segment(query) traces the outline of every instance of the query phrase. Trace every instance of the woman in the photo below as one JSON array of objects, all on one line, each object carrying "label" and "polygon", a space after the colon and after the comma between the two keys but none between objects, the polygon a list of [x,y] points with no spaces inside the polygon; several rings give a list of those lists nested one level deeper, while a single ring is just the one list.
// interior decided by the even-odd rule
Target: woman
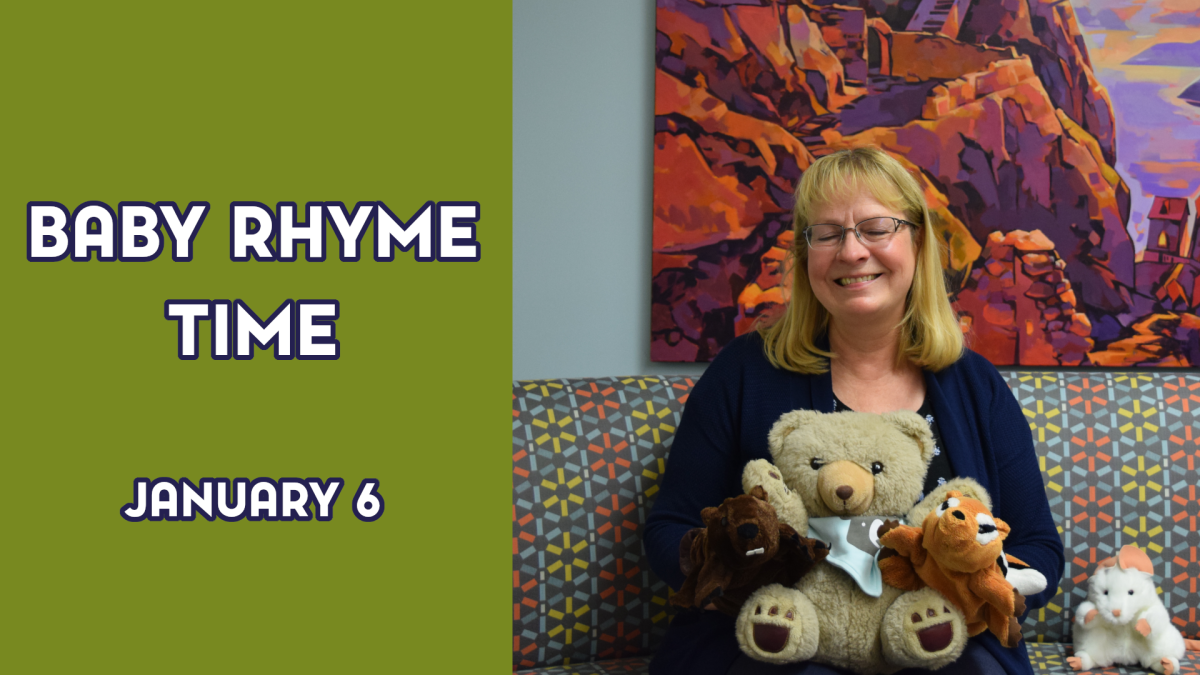
[{"label": "woman", "polygon": [[[772,325],[734,340],[719,354],[696,385],[685,408],[657,500],[645,526],[644,541],[653,570],[675,589],[682,583],[679,543],[689,529],[700,526],[699,511],[741,493],[741,469],[750,459],[769,458],[767,432],[782,413],[799,408],[829,412],[845,409],[878,413],[901,409],[929,414],[940,453],[930,468],[927,487],[954,476],[973,476],[993,495],[995,514],[1013,527],[1004,549],[1053,581],[1044,592],[1027,598],[1028,608],[1040,608],[1054,595],[1064,566],[1063,548],[1050,513],[1029,428],[1014,397],[993,365],[964,347],[959,324],[947,298],[938,244],[920,186],[899,162],[878,149],[862,148],[824,156],[805,172],[796,190],[794,269],[791,301],[782,317]],[[816,675],[840,672],[817,664],[770,666],[741,655],[734,636],[733,618],[714,611],[690,611],[677,614],[652,665],[651,673],[738,675],[751,672]],[[987,632],[970,640],[962,659],[943,670],[954,673],[1032,673],[1023,644],[1008,650]]]}]

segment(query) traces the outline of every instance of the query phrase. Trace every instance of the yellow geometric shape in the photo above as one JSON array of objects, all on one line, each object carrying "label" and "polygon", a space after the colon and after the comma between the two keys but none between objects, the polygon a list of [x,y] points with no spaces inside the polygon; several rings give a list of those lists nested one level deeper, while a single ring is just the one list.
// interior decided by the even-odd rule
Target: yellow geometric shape
[{"label": "yellow geometric shape", "polygon": [[631,377],[620,380],[621,383],[628,385],[634,383],[636,383],[640,389],[645,390],[649,389],[652,384],[656,385],[661,383],[661,379],[650,377]]},{"label": "yellow geometric shape", "polygon": [[1057,616],[1061,615],[1063,610],[1062,606],[1052,602],[1048,602],[1046,606],[1037,610],[1037,622],[1046,622],[1049,615],[1050,616]]},{"label": "yellow geometric shape", "polygon": [[674,435],[675,427],[664,422],[662,420],[672,414],[670,408],[661,405],[656,412],[653,401],[647,401],[645,410],[633,410],[630,416],[647,422],[633,430],[639,436],[651,433],[654,443],[658,444],[663,442],[664,437],[659,430]]},{"label": "yellow geometric shape", "polygon": [[1128,382],[1131,387],[1135,389],[1139,389],[1145,384],[1151,384],[1154,379],[1152,376],[1146,375],[1121,375],[1114,378],[1114,382],[1119,383],[1123,383]]},{"label": "yellow geometric shape", "polygon": [[1038,459],[1041,472],[1047,476],[1047,486],[1057,492],[1062,492],[1064,487],[1051,479],[1063,471],[1061,465],[1054,465],[1047,470],[1046,463],[1046,455],[1039,455]]},{"label": "yellow geometric shape", "polygon": [[[567,582],[572,582],[573,566],[583,570],[587,570],[587,562],[578,557],[568,562],[559,559],[547,567],[547,572],[553,575],[560,569],[564,569],[564,577]],[[586,540],[581,539],[572,546],[569,533],[563,533],[563,547],[547,543],[546,550],[553,555],[561,556],[566,550],[578,554],[587,547]]]},{"label": "yellow geometric shape", "polygon": [[1043,379],[1049,383],[1058,384],[1058,374],[1050,372],[1044,372],[1042,373],[1031,373],[1020,376],[1018,380],[1023,383],[1027,383],[1032,381],[1035,389],[1041,389]]},{"label": "yellow geometric shape", "polygon": [[[660,457],[655,460],[654,466],[658,471],[653,471],[649,468],[644,468],[642,472],[642,476],[652,481],[657,481],[659,477],[665,470],[665,458]],[[650,497],[657,493],[658,489],[657,483],[645,489],[644,494],[646,497]]]},{"label": "yellow geometric shape", "polygon": [[[568,503],[573,503],[580,506],[585,502],[582,497],[569,491],[582,483],[582,478],[575,474],[571,480],[565,480],[565,471],[561,468],[557,468],[557,482],[544,478],[541,483],[541,487],[551,491],[551,496],[543,501],[544,506],[549,510],[557,504],[561,504],[561,515],[565,516],[569,515],[569,508]],[[565,498],[560,498],[557,493],[564,487],[567,491]]]},{"label": "yellow geometric shape", "polygon": [[[1157,425],[1147,420],[1151,415],[1158,415],[1157,409],[1152,406],[1143,411],[1139,400],[1134,400],[1132,412],[1123,408],[1118,410],[1118,414],[1126,418],[1132,420],[1118,428],[1123,433],[1128,433],[1131,429],[1135,430],[1135,437],[1138,442],[1143,442],[1143,428],[1155,434],[1160,429]],[[1137,424],[1139,416],[1141,419],[1141,424]]]},{"label": "yellow geometric shape", "polygon": [[530,382],[524,385],[523,389],[527,391],[532,391],[536,389],[540,390],[540,395],[545,396],[550,396],[550,389],[561,390],[563,389],[563,385],[555,382],[538,382]]},{"label": "yellow geometric shape", "polygon": [[[1056,434],[1061,432],[1061,428],[1049,421],[1060,414],[1060,410],[1056,407],[1046,410],[1044,404],[1044,400],[1036,400],[1036,412],[1030,410],[1026,408],[1022,408],[1023,413],[1031,420],[1029,424],[1031,431],[1035,431],[1039,442],[1045,443],[1046,429]],[[1039,425],[1036,421],[1040,417],[1044,418],[1043,424]]]},{"label": "yellow geometric shape", "polygon": [[[1163,527],[1157,526],[1147,531],[1146,526],[1146,518],[1143,516],[1138,519],[1139,528],[1135,529],[1127,525],[1121,530],[1127,535],[1136,539],[1141,534],[1145,534],[1148,538],[1157,536],[1163,534]],[[1148,541],[1146,547],[1158,554],[1161,554],[1163,550],[1162,546],[1152,541]]]},{"label": "yellow geometric shape", "polygon": [[[1146,489],[1149,488],[1157,492],[1161,491],[1163,486],[1157,482],[1149,479],[1162,471],[1161,465],[1155,463],[1147,470],[1144,456],[1137,456],[1137,470],[1128,465],[1122,467],[1121,472],[1133,477],[1133,481],[1122,486],[1123,491],[1127,493],[1136,488],[1138,489],[1138,498],[1140,502],[1146,502]],[[1139,483],[1138,478],[1139,474],[1144,474],[1144,480]]]},{"label": "yellow geometric shape", "polygon": [[[590,627],[576,620],[590,610],[586,604],[577,609],[573,609],[574,598],[566,597],[565,612],[552,609],[547,612],[548,616],[556,621],[567,620],[562,624],[558,625],[546,633],[552,639],[565,631],[564,644],[568,645],[572,644],[573,632],[579,632],[585,636]],[[572,618],[576,619],[572,624]]]},{"label": "yellow geometric shape", "polygon": [[539,445],[544,444],[547,440],[551,440],[555,453],[561,453],[562,447],[560,440],[573,444],[577,437],[564,429],[575,421],[568,415],[556,415],[554,409],[547,409],[547,419],[534,418],[531,425],[548,431],[533,440]]}]

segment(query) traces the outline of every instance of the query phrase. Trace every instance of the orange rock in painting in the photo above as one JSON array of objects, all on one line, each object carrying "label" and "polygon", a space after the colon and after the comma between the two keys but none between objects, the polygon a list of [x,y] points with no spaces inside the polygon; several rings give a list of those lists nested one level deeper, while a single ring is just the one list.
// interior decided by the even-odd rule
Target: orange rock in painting
[{"label": "orange rock in painting", "polygon": [[794,242],[794,233],[790,230],[782,233],[771,248],[760,257],[761,266],[759,274],[755,280],[746,286],[738,298],[738,312],[735,327],[739,335],[754,329],[757,321],[769,322],[777,317],[784,307],[790,297],[792,270],[790,264],[792,259],[789,252]]},{"label": "orange rock in painting", "polygon": [[960,315],[972,317],[967,323],[972,327],[970,346],[994,362],[1001,362],[1019,353],[1023,363],[1030,365],[1061,366],[1086,365],[1087,352],[1095,345],[1089,337],[1092,327],[1086,316],[1078,312],[1071,284],[1061,270],[1065,266],[1049,240],[1042,232],[1016,230],[1005,234],[994,232],[989,236],[979,261],[958,296],[955,305]]}]

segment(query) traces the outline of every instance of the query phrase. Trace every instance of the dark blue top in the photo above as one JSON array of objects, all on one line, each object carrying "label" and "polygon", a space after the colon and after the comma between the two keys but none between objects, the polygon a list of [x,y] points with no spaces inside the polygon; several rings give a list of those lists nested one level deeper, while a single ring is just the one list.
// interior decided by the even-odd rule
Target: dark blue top
[{"label": "dark blue top", "polygon": [[[689,529],[701,526],[700,511],[741,493],[741,469],[750,459],[770,459],[767,439],[770,428],[783,413],[800,408],[833,412],[833,395],[830,374],[804,375],[772,367],[765,356],[761,337],[753,333],[734,339],[718,355],[695,386],[684,409],[655,504],[645,524],[643,540],[652,570],[676,590],[685,579],[679,568],[679,542]],[[1064,568],[1064,551],[1047,500],[1029,426],[1013,394],[994,366],[977,354],[968,350],[955,364],[938,373],[925,372],[926,386],[954,475],[974,477],[992,496],[994,513],[1013,528],[1004,550],[1041,572],[1050,583],[1044,592],[1027,598],[1028,609],[1042,608],[1055,594]],[[652,674],[724,675],[740,652],[735,638],[733,618],[716,611],[678,612],[651,666]],[[976,637],[1012,675],[1032,673],[1024,643],[1013,649],[1004,648],[989,631]]]}]

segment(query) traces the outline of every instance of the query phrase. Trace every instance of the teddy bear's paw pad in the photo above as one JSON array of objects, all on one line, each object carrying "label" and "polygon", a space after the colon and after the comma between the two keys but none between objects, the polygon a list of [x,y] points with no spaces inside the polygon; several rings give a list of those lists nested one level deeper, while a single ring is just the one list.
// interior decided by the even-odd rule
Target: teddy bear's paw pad
[{"label": "teddy bear's paw pad", "polygon": [[737,627],[738,640],[744,652],[756,659],[774,663],[789,663],[810,659],[816,652],[819,631],[815,609],[803,594],[796,590],[778,585],[772,585],[760,590],[748,600],[738,618]]},{"label": "teddy bear's paw pad", "polygon": [[[781,652],[787,647],[792,628],[789,624],[793,624],[795,619],[795,612],[792,608],[783,611],[777,606],[773,605],[766,610],[765,616],[781,619],[786,623],[766,623],[757,621],[753,622],[753,639],[756,646],[764,652],[775,654]],[[762,606],[756,606],[754,614],[760,617],[764,615]]]},{"label": "teddy bear's paw pad", "polygon": [[1082,660],[1077,656],[1066,657],[1066,662],[1069,667],[1076,671],[1083,670]]},{"label": "teddy bear's paw pad", "polygon": [[910,619],[913,624],[926,624],[922,626],[914,626],[919,643],[924,650],[931,653],[941,652],[952,644],[955,632],[953,624],[948,607],[943,606],[941,613],[933,607],[926,608],[924,617],[918,612],[913,612]]},{"label": "teddy bear's paw pad", "polygon": [[1172,675],[1178,671],[1179,665],[1175,658],[1165,656],[1160,659],[1160,665],[1163,669],[1162,672],[1166,675]]},{"label": "teddy bear's paw pad", "polygon": [[965,646],[967,638],[966,624],[961,613],[942,596],[930,588],[902,594],[885,613],[881,634],[885,659],[892,665],[907,668],[923,668],[935,670],[956,660]]},{"label": "teddy bear's paw pad", "polygon": [[753,634],[755,645],[764,652],[775,654],[781,652],[786,648],[791,631],[788,627],[769,624],[755,624],[753,628]]}]

